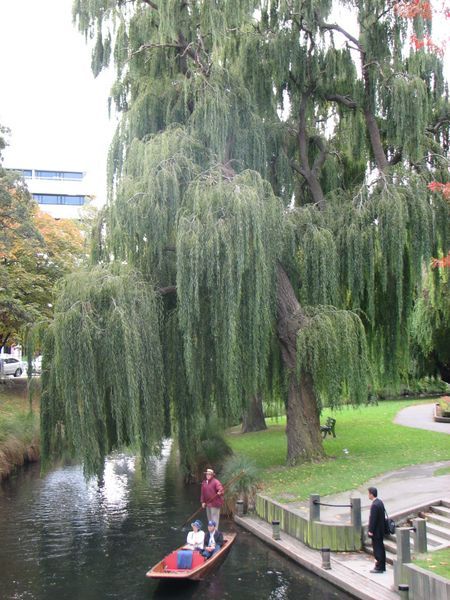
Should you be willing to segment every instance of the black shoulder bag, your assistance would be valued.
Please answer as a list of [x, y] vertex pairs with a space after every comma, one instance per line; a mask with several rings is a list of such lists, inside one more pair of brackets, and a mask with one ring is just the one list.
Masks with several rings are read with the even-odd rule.
[[396, 525], [394, 520], [390, 518], [389, 517], [387, 512], [385, 508], [385, 525], [384, 529], [385, 531], [385, 535], [393, 535], [395, 532]]

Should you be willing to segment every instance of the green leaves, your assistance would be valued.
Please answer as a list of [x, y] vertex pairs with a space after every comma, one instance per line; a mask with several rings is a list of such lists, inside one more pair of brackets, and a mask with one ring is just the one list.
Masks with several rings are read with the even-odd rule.
[[180, 327], [184, 334], [185, 359], [191, 393], [195, 396], [206, 398], [212, 395], [216, 400], [217, 411], [224, 417], [239, 416], [249, 397], [257, 393], [265, 381], [267, 364], [275, 314], [275, 270], [277, 258], [280, 254], [281, 205], [271, 192], [270, 187], [255, 172], [245, 172], [229, 180], [223, 180], [220, 172], [213, 171], [206, 177], [193, 182], [187, 191], [186, 203], [179, 217], [177, 227], [177, 287]]
[[135, 446], [145, 456], [158, 450], [164, 432], [165, 420], [163, 399], [165, 387], [162, 363], [159, 301], [154, 291], [126, 266], [112, 265], [79, 272], [67, 278], [61, 288], [55, 311], [55, 318], [47, 337], [46, 347], [51, 363], [44, 365], [44, 393], [41, 401], [44, 459], [48, 458], [64, 442], [73, 454], [82, 459], [86, 473], [93, 474], [102, 471], [104, 456], [113, 449], [125, 445]]
[[299, 379], [305, 374], [311, 374], [313, 380], [319, 406], [338, 406], [344, 399], [353, 404], [360, 404], [367, 401], [367, 388], [370, 377], [370, 370], [365, 332], [360, 318], [354, 313], [350, 311], [338, 310], [328, 305], [305, 309], [306, 322], [299, 331], [297, 338], [297, 371]]

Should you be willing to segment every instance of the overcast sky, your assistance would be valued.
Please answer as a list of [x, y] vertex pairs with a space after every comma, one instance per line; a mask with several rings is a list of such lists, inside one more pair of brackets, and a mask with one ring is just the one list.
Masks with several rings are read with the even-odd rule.
[[[10, 146], [5, 152], [5, 166], [37, 169], [87, 171], [88, 192], [96, 196], [100, 202], [105, 201], [106, 155], [115, 125], [108, 120], [107, 101], [113, 73], [103, 73], [95, 80], [90, 68], [90, 50], [83, 37], [72, 24], [72, 0], [0, 0], [0, 62], [1, 68], [0, 123], [11, 128]], [[450, 68], [447, 52], [446, 71], [448, 77]], [[449, 24], [437, 22], [435, 30]]]
[[94, 80], [90, 67], [90, 50], [83, 37], [73, 25], [71, 12], [72, 0], [0, 0], [0, 62], [1, 68], [0, 123], [11, 129], [10, 145], [4, 152], [6, 167], [86, 171], [88, 191], [102, 200], [105, 194], [106, 156], [114, 126], [108, 118], [107, 102], [112, 74], [103, 74]]

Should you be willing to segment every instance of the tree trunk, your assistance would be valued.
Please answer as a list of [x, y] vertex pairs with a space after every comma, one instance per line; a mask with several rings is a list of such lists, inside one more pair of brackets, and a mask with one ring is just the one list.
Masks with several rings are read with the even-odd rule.
[[310, 375], [303, 375], [300, 384], [294, 372], [291, 372], [289, 387], [287, 407], [287, 423], [286, 427], [287, 441], [287, 464], [294, 465], [308, 461], [319, 460], [323, 458], [324, 454], [320, 429], [319, 411], [318, 410]]
[[281, 346], [283, 363], [289, 374], [289, 386], [287, 408], [287, 424], [286, 428], [287, 442], [287, 462], [291, 465], [322, 458], [324, 454], [320, 429], [319, 413], [311, 378], [308, 374], [304, 374], [299, 382], [296, 372], [296, 343], [298, 330], [305, 324], [305, 319], [301, 312], [301, 308], [288, 277], [283, 268], [279, 264], [278, 271], [277, 305], [278, 313], [277, 332]]
[[[309, 94], [305, 92], [302, 95], [299, 112], [298, 139], [298, 143], [300, 162], [300, 171], [307, 183], [314, 202], [321, 211], [325, 208], [325, 199], [318, 175], [319, 168], [315, 169], [311, 169], [308, 156], [309, 136], [307, 131], [306, 114], [306, 110], [309, 99]], [[319, 152], [325, 156], [325, 150], [323, 147]]]
[[372, 148], [376, 164], [380, 172], [386, 172], [389, 164], [384, 151], [378, 126], [376, 119], [372, 112], [367, 108], [364, 112], [368, 133]]
[[255, 431], [261, 431], [267, 429], [263, 410], [262, 401], [262, 397], [260, 394], [256, 394], [250, 401], [246, 412], [243, 417], [242, 429], [242, 433], [254, 432]]
[[370, 78], [369, 67], [367, 64], [367, 59], [366, 54], [363, 50], [361, 53], [361, 64], [363, 76], [365, 97], [364, 104], [364, 114], [369, 138], [377, 167], [382, 174], [387, 171], [389, 164], [382, 144], [380, 132], [375, 115], [371, 106], [372, 86]]
[[8, 340], [10, 336], [10, 333], [9, 333], [4, 336], [0, 336], [0, 351], [4, 349]]

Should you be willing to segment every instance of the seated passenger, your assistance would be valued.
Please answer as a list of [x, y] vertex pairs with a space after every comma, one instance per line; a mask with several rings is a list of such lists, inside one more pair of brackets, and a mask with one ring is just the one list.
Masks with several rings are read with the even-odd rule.
[[208, 522], [208, 533], [206, 534], [205, 541], [206, 546], [202, 553], [205, 558], [209, 558], [217, 552], [219, 551], [224, 542], [223, 535], [221, 532], [216, 529], [216, 522], [213, 520]]
[[201, 521], [197, 520], [191, 524], [193, 530], [188, 533], [187, 540], [187, 544], [182, 549], [186, 549], [197, 550], [202, 551], [204, 547], [204, 541], [205, 533], [201, 529], [202, 525]]

